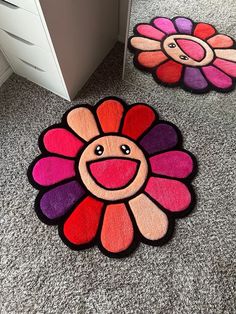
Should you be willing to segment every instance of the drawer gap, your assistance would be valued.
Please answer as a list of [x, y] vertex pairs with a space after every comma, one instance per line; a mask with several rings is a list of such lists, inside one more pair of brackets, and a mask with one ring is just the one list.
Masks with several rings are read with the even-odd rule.
[[19, 60], [28, 66], [32, 67], [32, 68], [37, 70], [41, 72], [46, 72], [44, 70], [26, 61], [20, 58], [19, 59]]
[[34, 46], [34, 44], [22, 38], [7, 31], [3, 29], [1, 29], [11, 37], [24, 43], [25, 44], [32, 46]]
[[12, 9], [17, 9], [20, 8], [16, 5], [9, 2], [5, 0], [0, 0], [0, 4], [4, 5]]

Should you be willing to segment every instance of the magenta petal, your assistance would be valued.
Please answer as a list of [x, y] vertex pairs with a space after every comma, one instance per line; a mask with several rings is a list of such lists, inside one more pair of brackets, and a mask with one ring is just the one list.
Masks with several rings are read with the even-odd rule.
[[160, 123], [156, 125], [141, 139], [140, 144], [149, 154], [151, 154], [166, 150], [175, 147], [178, 142], [178, 136], [176, 131], [174, 127], [173, 126], [166, 123]]
[[213, 64], [218, 68], [227, 74], [233, 77], [236, 77], [236, 63], [234, 62], [229, 61], [217, 58], [216, 58]]
[[160, 30], [166, 33], [167, 34], [173, 34], [177, 32], [172, 21], [170, 19], [162, 17], [158, 17], [160, 18], [156, 18], [153, 22], [156, 27]]
[[171, 179], [160, 178], [156, 177], [151, 177], [149, 180], [145, 190], [148, 194], [162, 206], [166, 209], [175, 212], [186, 210], [189, 206], [191, 202], [191, 195], [186, 185], [179, 181]]
[[164, 175], [166, 176], [178, 178], [184, 178], [191, 174], [191, 173], [193, 169], [193, 161], [190, 155], [185, 152], [181, 151], [171, 151], [163, 153], [154, 156], [149, 159], [151, 166], [152, 171], [156, 174]]
[[213, 66], [204, 66], [206, 67], [202, 67], [202, 69], [206, 77], [210, 82], [213, 85], [218, 88], [223, 89], [227, 89], [231, 87], [232, 87], [233, 83], [232, 79], [227, 75], [225, 73], [218, 69]]
[[40, 208], [42, 212], [46, 217], [50, 219], [54, 219], [59, 218], [66, 214], [71, 207], [77, 202], [78, 202], [85, 193], [85, 192], [81, 185], [76, 181], [70, 181], [70, 182], [63, 184], [52, 189], [45, 193], [42, 197], [40, 201]]
[[75, 176], [74, 161], [75, 160], [70, 160], [58, 157], [51, 156], [53, 157], [44, 157], [37, 161], [33, 169], [32, 174], [34, 181], [40, 185], [45, 186], [49, 186], [61, 181], [69, 178]]
[[44, 134], [43, 138], [43, 142], [45, 147], [47, 151], [65, 156], [71, 157], [75, 157], [83, 146], [83, 142], [77, 138], [77, 137], [67, 130], [63, 128], [54, 128], [49, 130]]
[[137, 30], [139, 34], [148, 38], [155, 39], [159, 41], [160, 39], [161, 41], [165, 34], [154, 27], [148, 24], [140, 24], [137, 26]]

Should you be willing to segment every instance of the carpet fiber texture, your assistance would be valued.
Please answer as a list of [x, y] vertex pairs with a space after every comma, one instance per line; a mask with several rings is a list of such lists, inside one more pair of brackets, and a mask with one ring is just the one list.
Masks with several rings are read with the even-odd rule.
[[[0, 89], [1, 190], [1, 227], [0, 231], [1, 253], [0, 276], [1, 280], [0, 313], [56, 313], [150, 313], [181, 314], [186, 313], [233, 314], [235, 307], [235, 220], [235, 193], [236, 185], [235, 154], [236, 138], [235, 115], [235, 92], [224, 95], [214, 92], [202, 95], [193, 95], [182, 90], [172, 92], [164, 87], [159, 86], [158, 93], [148, 92], [129, 83], [120, 81], [122, 47], [116, 46], [112, 53], [96, 72], [72, 104], [14, 74]], [[29, 183], [26, 174], [29, 163], [40, 153], [37, 144], [38, 135], [49, 126], [60, 121], [64, 112], [78, 103], [86, 103], [95, 104], [97, 100], [109, 95], [122, 96], [127, 103], [144, 102], [154, 107], [161, 118], [173, 122], [182, 131], [184, 147], [198, 157], [198, 176], [192, 181], [198, 198], [196, 206], [190, 215], [177, 221], [173, 239], [164, 246], [156, 247], [141, 245], [132, 257], [116, 260], [104, 256], [96, 247], [80, 252], [72, 251], [63, 244], [58, 236], [57, 227], [49, 227], [39, 221], [33, 210], [36, 192]], [[223, 11], [224, 20], [233, 22]], [[217, 2], [209, 1], [212, 5]]]

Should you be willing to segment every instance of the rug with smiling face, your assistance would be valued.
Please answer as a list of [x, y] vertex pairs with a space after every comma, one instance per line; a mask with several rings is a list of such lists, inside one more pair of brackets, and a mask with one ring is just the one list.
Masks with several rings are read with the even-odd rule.
[[177, 127], [170, 122], [159, 120], [156, 111], [144, 103], [139, 103], [128, 106], [123, 100], [115, 97], [108, 97], [100, 101], [96, 106], [82, 105], [71, 109], [64, 116], [61, 123], [50, 127], [43, 132], [39, 139], [39, 146], [42, 152], [29, 167], [28, 176], [32, 185], [39, 190], [35, 206], [38, 217], [46, 224], [55, 224], [59, 226], [59, 233], [63, 241], [72, 249], [79, 250], [97, 245], [104, 254], [113, 257], [122, 257], [131, 253], [140, 242], [155, 246], [165, 243], [172, 236], [175, 218], [182, 217], [189, 213], [193, 206], [194, 196], [190, 183], [196, 171], [196, 163], [193, 155], [182, 148], [181, 134]]
[[233, 90], [235, 86], [236, 70], [236, 48], [235, 41], [230, 37], [226, 35], [218, 33], [214, 26], [206, 23], [195, 23], [191, 19], [184, 17], [176, 17], [172, 19], [161, 17], [156, 17], [149, 23], [141, 23], [136, 25], [134, 29], [134, 36], [129, 38], [129, 48], [134, 54], [134, 65], [139, 69], [152, 73], [154, 79], [159, 83], [169, 87], [180, 86], [184, 89], [196, 93], [202, 93], [214, 90], [225, 92]]

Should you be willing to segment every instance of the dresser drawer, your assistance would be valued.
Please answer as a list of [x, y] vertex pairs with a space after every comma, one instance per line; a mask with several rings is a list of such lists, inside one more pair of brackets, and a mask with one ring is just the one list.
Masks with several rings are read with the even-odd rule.
[[24, 60], [25, 59], [20, 59], [8, 53], [7, 58], [15, 73], [26, 78], [47, 89], [52, 91], [57, 94], [63, 97], [67, 96], [63, 86], [63, 85], [57, 70], [56, 68], [52, 69], [44, 70], [35, 66], [34, 64], [31, 64]]
[[36, 4], [34, 0], [7, 0], [5, 1], [9, 3], [10, 4], [12, 4], [21, 8], [29, 11], [35, 14], [38, 14], [38, 12]]
[[48, 50], [50, 49], [48, 43], [45, 32], [40, 20], [39, 16], [18, 7], [12, 6], [1, 0], [0, 1], [0, 28], [5, 30], [32, 43], [41, 47]]
[[25, 41], [18, 37], [6, 31], [0, 29], [0, 47], [4, 50], [6, 55], [11, 54], [32, 64], [41, 69], [46, 71], [50, 69], [54, 69], [55, 65], [54, 59], [52, 55], [49, 51], [45, 50], [40, 47]]

